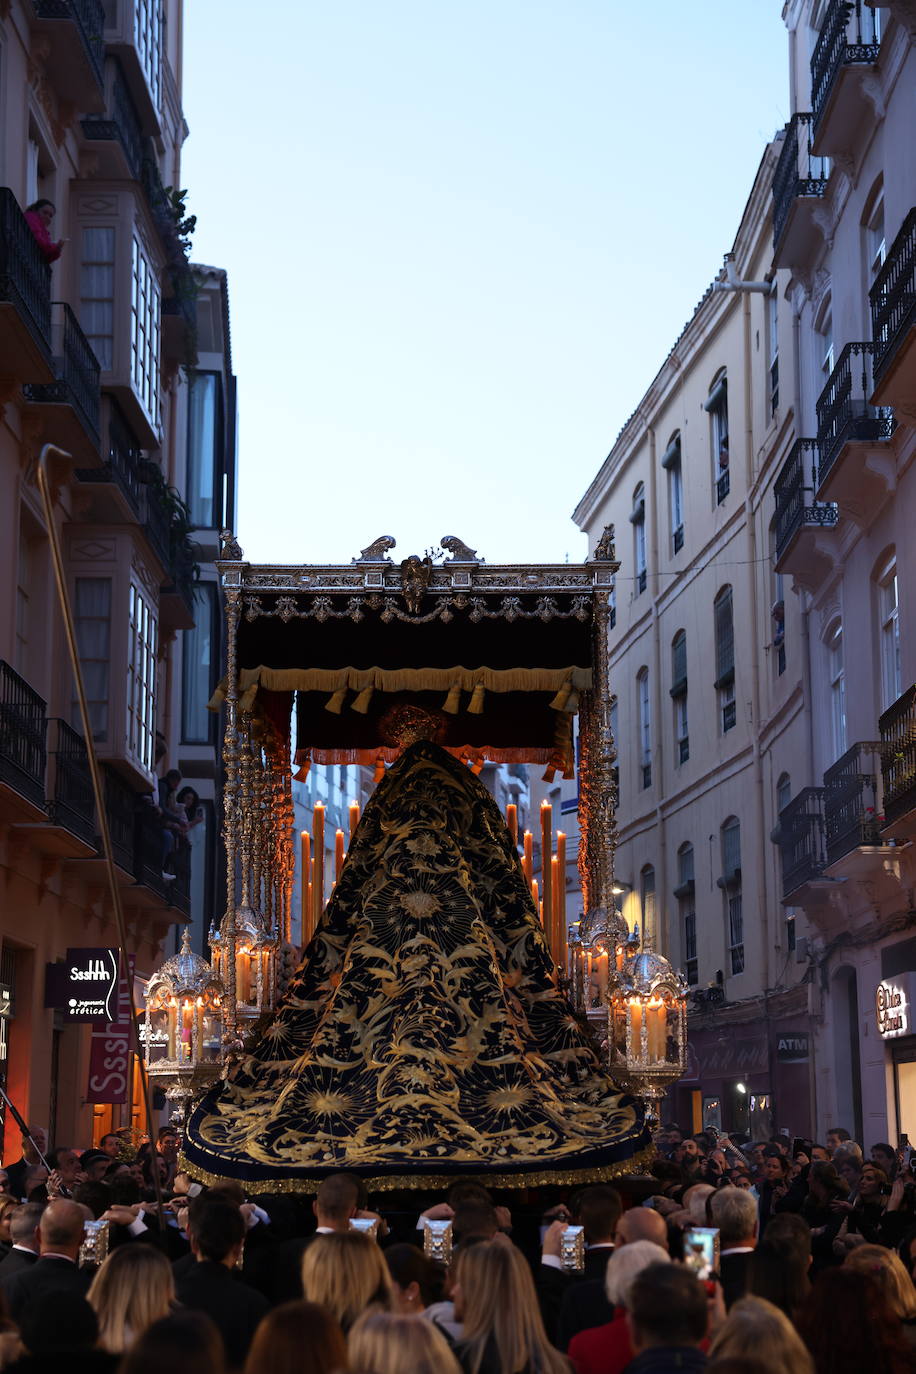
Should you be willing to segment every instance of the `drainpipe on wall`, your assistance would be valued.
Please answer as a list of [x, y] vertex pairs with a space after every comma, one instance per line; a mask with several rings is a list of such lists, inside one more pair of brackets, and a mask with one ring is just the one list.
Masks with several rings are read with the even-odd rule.
[[[657, 461], [657, 435], [654, 427], [648, 427], [652, 524], [651, 534], [653, 665], [654, 689], [652, 706], [655, 723], [657, 771], [654, 775], [657, 797], [664, 772], [664, 746], [665, 732], [662, 722], [661, 656], [658, 608], [659, 580], [659, 513]], [[665, 821], [659, 799], [655, 807], [658, 858], [655, 899], [656, 909], [656, 947], [672, 958], [671, 936], [667, 897], [668, 889]]]

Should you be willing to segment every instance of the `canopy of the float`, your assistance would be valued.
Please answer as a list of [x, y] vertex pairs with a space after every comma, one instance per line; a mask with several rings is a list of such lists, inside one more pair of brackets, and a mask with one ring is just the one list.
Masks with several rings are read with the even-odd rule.
[[[487, 565], [457, 539], [446, 537], [440, 550], [395, 561], [389, 553], [395, 542], [383, 536], [349, 564], [291, 567], [249, 564], [232, 556], [231, 540], [219, 565], [234, 639], [237, 702], [242, 711], [270, 719], [285, 737], [295, 700], [295, 759], [297, 764], [390, 764], [400, 751], [392, 721], [406, 704], [440, 713], [439, 744], [466, 761], [527, 762], [544, 765], [549, 775], [574, 776], [573, 719], [584, 695], [595, 688], [595, 596], [607, 597], [616, 567], [610, 545], [592, 562], [574, 565]], [[216, 707], [229, 690], [225, 681], [213, 700]]]

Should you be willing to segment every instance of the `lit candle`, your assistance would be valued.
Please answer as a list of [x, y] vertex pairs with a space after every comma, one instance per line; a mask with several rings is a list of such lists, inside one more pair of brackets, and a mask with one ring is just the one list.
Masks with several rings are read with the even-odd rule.
[[181, 1062], [187, 1062], [191, 1057], [193, 1016], [193, 1002], [186, 1000], [182, 1004], [181, 1054]]
[[517, 849], [518, 839], [518, 823], [517, 804], [509, 803], [506, 808], [506, 819], [513, 847]]
[[[549, 801], [544, 800], [541, 805], [540, 815], [541, 825], [541, 870], [542, 898], [545, 912], [549, 923], [552, 909], [551, 861], [552, 851], [552, 807]], [[553, 943], [550, 953], [554, 954]]]
[[300, 870], [301, 892], [301, 939], [304, 945], [309, 941], [312, 931], [311, 923], [310, 890], [311, 858], [311, 838], [307, 830], [302, 830], [300, 834]]
[[531, 884], [531, 894], [536, 912], [540, 917], [539, 886], [536, 879], [532, 879]]
[[629, 1001], [629, 1010], [631, 1034], [631, 1054], [641, 1057], [641, 1037], [643, 1017], [643, 1005], [636, 997]]
[[550, 862], [551, 874], [551, 906], [549, 924], [551, 949], [555, 964], [560, 965], [562, 958], [562, 945], [559, 921], [559, 876], [558, 857], [553, 855]]
[[324, 842], [324, 830], [325, 808], [322, 802], [316, 802], [313, 813], [313, 901], [312, 930], [316, 929], [324, 910], [324, 863], [325, 859]]
[[349, 836], [351, 843], [360, 819], [360, 807], [359, 802], [355, 801], [350, 803], [349, 808]]
[[523, 837], [523, 859], [522, 863], [524, 875], [527, 883], [530, 885], [532, 881], [533, 869], [533, 837], [531, 831], [525, 830]]
[[566, 833], [558, 831], [556, 837], [557, 859], [556, 897], [558, 913], [558, 927], [561, 957], [568, 937], [566, 878]]
[[250, 962], [247, 946], [242, 946], [238, 951], [236, 960], [237, 1001], [247, 1005], [250, 997]]
[[171, 1000], [168, 1005], [167, 1014], [167, 1032], [168, 1036], [167, 1057], [170, 1061], [174, 1061], [177, 1057], [177, 1007], [175, 1001]]
[[335, 884], [339, 879], [344, 860], [344, 833], [341, 829], [337, 829], [335, 835]]
[[652, 1001], [647, 1008], [648, 1034], [648, 1048], [650, 1061], [661, 1062], [665, 1060], [666, 1038], [666, 1023], [664, 1003]]

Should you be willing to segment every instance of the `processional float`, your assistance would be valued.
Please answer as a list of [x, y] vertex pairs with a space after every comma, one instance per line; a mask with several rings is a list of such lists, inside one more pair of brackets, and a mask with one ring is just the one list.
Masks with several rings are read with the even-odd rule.
[[[614, 904], [616, 774], [608, 676], [609, 597], [617, 567], [610, 527], [589, 562], [579, 565], [488, 565], [454, 536], [433, 553], [392, 561], [393, 538], [378, 539], [347, 565], [289, 567], [250, 565], [227, 530], [219, 563], [226, 627], [226, 673], [213, 704], [225, 712], [223, 809], [229, 901], [212, 939], [212, 989], [220, 989], [222, 1078], [190, 1111], [185, 1140], [185, 1164], [200, 1179], [234, 1177], [268, 1188], [307, 1190], [329, 1170], [356, 1167], [378, 1187], [423, 1186], [478, 1172], [505, 1186], [602, 1178], [631, 1170], [647, 1157], [654, 1102], [684, 1069], [687, 988], [665, 959], [628, 930]], [[567, 930], [541, 927], [516, 842], [475, 775], [483, 762], [540, 764], [547, 779], [579, 776], [578, 866], [585, 915]], [[291, 783], [312, 765], [374, 765], [379, 784], [356, 828], [345, 865], [302, 958], [291, 942], [296, 845]], [[146, 1049], [152, 1079], [189, 1102], [201, 1091], [189, 1060], [202, 1038], [167, 1037], [167, 1054], [150, 1034]], [[606, 1014], [599, 1056], [586, 1024], [587, 968], [606, 956]]]

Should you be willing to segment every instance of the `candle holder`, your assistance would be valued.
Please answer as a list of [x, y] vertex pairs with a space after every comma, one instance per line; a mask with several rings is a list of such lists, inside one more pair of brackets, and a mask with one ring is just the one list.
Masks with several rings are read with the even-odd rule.
[[225, 1003], [225, 989], [213, 967], [191, 949], [190, 930], [186, 927], [183, 933], [181, 951], [169, 959], [151, 976], [146, 990], [144, 1019], [141, 1034], [147, 1073], [154, 1086], [164, 1091], [167, 1099], [174, 1104], [172, 1119], [178, 1125], [184, 1120], [189, 1103], [218, 1077], [222, 1066], [222, 1025]]
[[[251, 1021], [274, 1007], [276, 1000], [276, 975], [278, 939], [267, 927], [262, 916], [250, 904], [243, 902], [236, 910], [234, 927], [234, 962], [236, 997], [236, 1018]], [[211, 956], [215, 971], [225, 984], [229, 985], [230, 942], [228, 938], [228, 923], [225, 917], [219, 931], [210, 931]]]
[[670, 1085], [682, 1076], [686, 1062], [687, 983], [665, 957], [649, 949], [645, 948], [624, 960], [621, 970], [611, 982], [608, 993], [609, 1025], [609, 1066], [612, 1076], [644, 1101], [646, 1108], [646, 1125], [655, 1130], [659, 1120], [657, 1107]]

